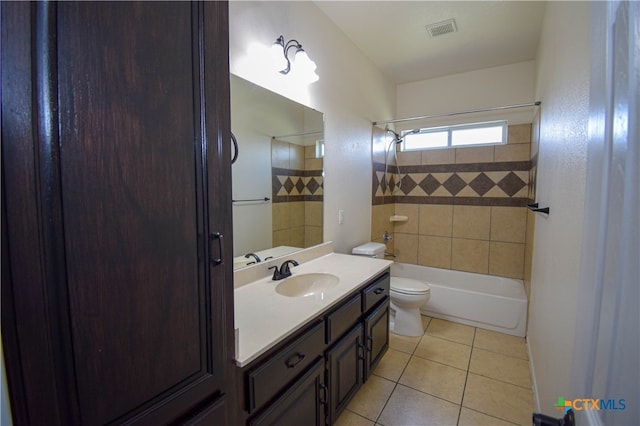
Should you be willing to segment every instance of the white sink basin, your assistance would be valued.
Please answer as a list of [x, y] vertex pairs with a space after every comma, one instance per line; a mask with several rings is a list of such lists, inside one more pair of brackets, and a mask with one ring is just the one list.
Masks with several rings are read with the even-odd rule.
[[284, 280], [276, 286], [276, 293], [290, 297], [322, 297], [327, 290], [337, 286], [340, 280], [337, 276], [326, 273], [309, 273], [305, 274], [295, 275]]

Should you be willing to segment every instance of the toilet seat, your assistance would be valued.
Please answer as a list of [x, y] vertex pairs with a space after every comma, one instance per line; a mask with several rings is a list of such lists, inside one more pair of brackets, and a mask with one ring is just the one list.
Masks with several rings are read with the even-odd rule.
[[406, 278], [392, 277], [390, 287], [392, 291], [402, 294], [411, 295], [422, 295], [430, 293], [430, 289], [427, 283], [416, 280]]

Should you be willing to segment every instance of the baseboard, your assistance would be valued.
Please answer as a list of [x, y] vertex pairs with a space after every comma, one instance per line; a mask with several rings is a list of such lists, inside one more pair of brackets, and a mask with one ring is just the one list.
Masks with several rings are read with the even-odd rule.
[[539, 413], [541, 410], [539, 397], [536, 378], [534, 365], [533, 358], [529, 341], [528, 336], [526, 336], [526, 344], [529, 361], [529, 366], [532, 386], [532, 390], [534, 399], [535, 412]]

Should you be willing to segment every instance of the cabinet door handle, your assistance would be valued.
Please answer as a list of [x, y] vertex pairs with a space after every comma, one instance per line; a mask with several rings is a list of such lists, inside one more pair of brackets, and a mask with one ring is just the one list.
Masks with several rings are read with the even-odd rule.
[[323, 383], [320, 383], [320, 388], [323, 392], [323, 396], [321, 397], [319, 402], [323, 405], [327, 405], [328, 400], [327, 396], [328, 390], [327, 386]]
[[285, 365], [289, 368], [293, 368], [303, 360], [307, 356], [303, 353], [299, 353], [300, 352], [297, 353], [286, 360], [285, 361]]
[[[223, 263], [223, 239], [222, 241], [223, 235], [219, 232], [215, 232], [210, 235], [210, 241], [217, 240], [218, 242], [218, 252], [219, 256], [220, 257], [216, 258], [212, 256], [211, 258], [211, 262], [215, 265], [219, 265]], [[213, 251], [211, 246], [209, 250]]]
[[366, 348], [368, 352], [372, 352], [373, 342], [373, 336], [367, 336], [367, 348]]
[[373, 292], [377, 295], [382, 294], [385, 290], [385, 288], [384, 288], [380, 287], [382, 288], [378, 288]]

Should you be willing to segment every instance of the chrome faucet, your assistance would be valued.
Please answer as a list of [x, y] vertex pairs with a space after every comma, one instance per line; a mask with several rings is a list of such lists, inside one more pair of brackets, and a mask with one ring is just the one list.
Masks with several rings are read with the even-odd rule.
[[251, 262], [247, 264], [257, 263], [260, 263], [261, 261], [261, 259], [254, 253], [248, 253], [243, 257], [247, 258], [252, 257], [255, 259], [255, 262]]
[[300, 264], [296, 261], [292, 259], [284, 262], [279, 268], [276, 266], [269, 267], [268, 269], [274, 269], [272, 280], [281, 280], [288, 277], [292, 275], [289, 265], [290, 264], [294, 266], [298, 266]]

